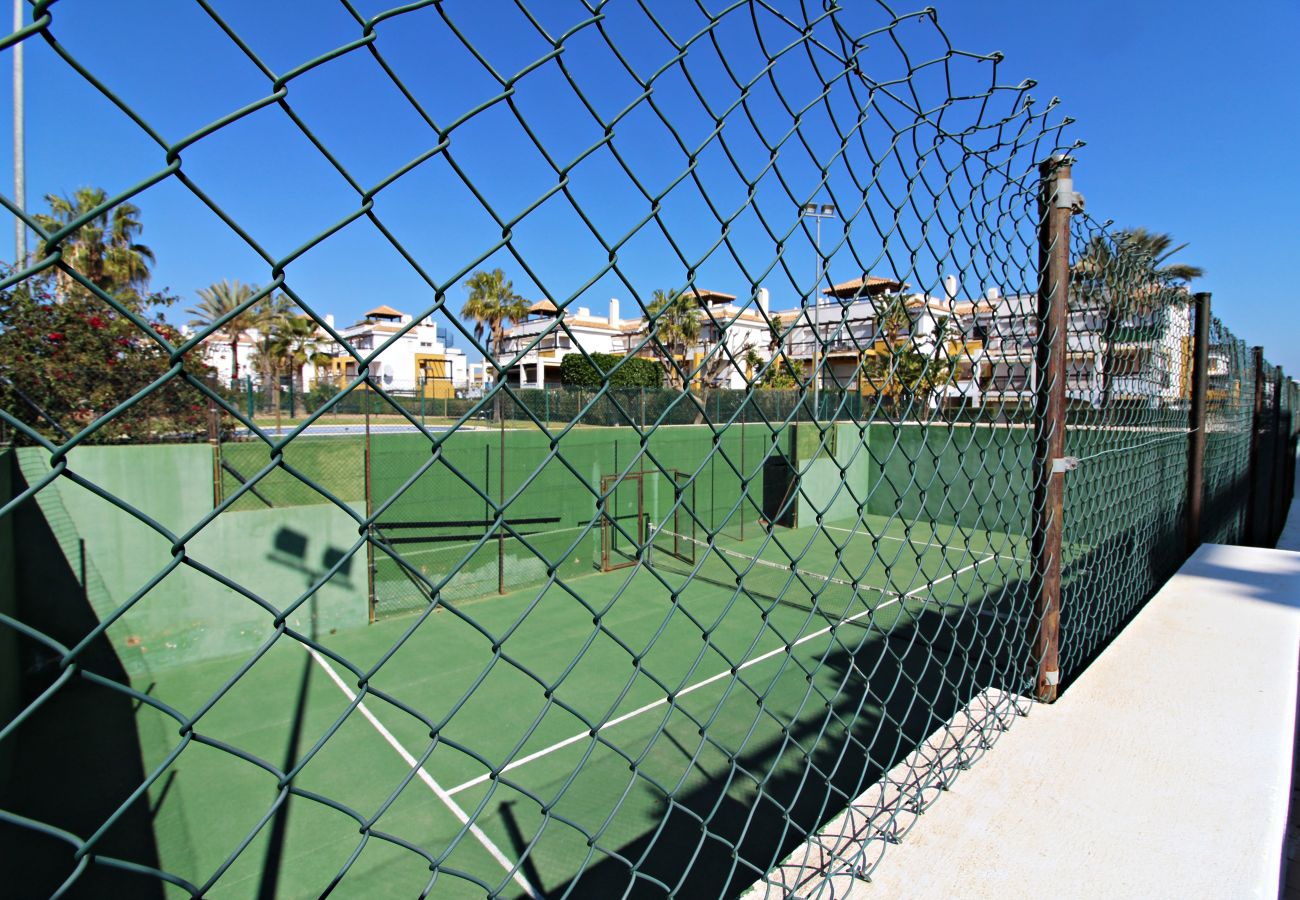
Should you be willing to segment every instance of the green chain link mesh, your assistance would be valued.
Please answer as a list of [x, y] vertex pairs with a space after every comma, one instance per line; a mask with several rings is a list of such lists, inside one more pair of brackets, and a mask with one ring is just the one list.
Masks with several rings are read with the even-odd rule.
[[[38, 252], [0, 280], [5, 295], [51, 285], [77, 292], [168, 359], [160, 374], [121, 384], [71, 419], [46, 413], [39, 388], [7, 360], [0, 561], [11, 599], [1, 611], [0, 832], [12, 877], [34, 896], [604, 897], [825, 896], [835, 878], [865, 877], [926, 806], [1011, 723], [1035, 688], [1044, 472], [1040, 399], [1056, 376], [1065, 379], [1067, 478], [1062, 556], [1061, 671], [1067, 684], [1185, 559], [1195, 304], [1146, 257], [1083, 212], [1072, 216], [1065, 358], [1053, 359], [1039, 339], [1039, 162], [1067, 150], [1064, 116], [998, 76], [1000, 57], [954, 50], [932, 10], [898, 15], [882, 2], [842, 8], [791, 2], [568, 4], [414, 2], [369, 14], [341, 0], [351, 30], [330, 50], [275, 68], [217, 4], [196, 0], [192, 27], [215, 28], [261, 83], [261, 96], [183, 136], [167, 134], [59, 38], [81, 6], [42, 1], [0, 47], [38, 46], [153, 142], [152, 173], [53, 232], [0, 196], [39, 238]], [[159, 326], [147, 311], [104, 291], [68, 248], [88, 222], [165, 188], [185, 192], [262, 266], [266, 283], [239, 311], [280, 293], [338, 344], [357, 375], [287, 400], [265, 385], [216, 383], [202, 364], [203, 345], [236, 313], [188, 335]], [[385, 347], [350, 347], [293, 273], [352, 227], [379, 234], [396, 264], [421, 285], [422, 309], [389, 340], [434, 317], [505, 373], [480, 397], [391, 389], [368, 373]], [[1282, 526], [1276, 486], [1295, 450], [1296, 392], [1215, 319], [1209, 331], [1203, 538], [1263, 543]], [[184, 162], [252, 116], [273, 116], [351, 191], [351, 208], [290, 249], [273, 227], [245, 225]], [[352, 64], [379, 72], [424, 136], [424, 151], [388, 172], [345, 160], [294, 97], [319, 71]], [[664, 281], [703, 291], [706, 271], [734, 271], [736, 301], [692, 314], [721, 335], [756, 317], [773, 337], [757, 361], [731, 340], [710, 340], [690, 359], [624, 257], [656, 247]], [[665, 360], [680, 389], [616, 387], [583, 347], [568, 315], [611, 278], [646, 320], [623, 352]], [[528, 282], [562, 314], [499, 353], [456, 316], [457, 287], [476, 269], [501, 265]], [[472, 250], [447, 267], [385, 216], [385, 200], [407, 180], [436, 167], [446, 189], [437, 215], [463, 220]], [[459, 149], [458, 134], [484, 127], [548, 172], [548, 187], [515, 197]], [[595, 387], [521, 387], [509, 376], [561, 334], [603, 374]], [[434, 92], [387, 40], [401, 28], [420, 28], [457, 50], [457, 80]], [[132, 435], [132, 417], [173, 395], [211, 412], [210, 443], [175, 445], [162, 424]], [[532, 239], [533, 222], [558, 207], [590, 241], [563, 272]], [[819, 238], [800, 209], [825, 197], [838, 208], [843, 228], [818, 247], [816, 279], [802, 270]], [[485, 42], [494, 15], [529, 29], [536, 56], [513, 56]], [[617, 216], [590, 198], [615, 186], [628, 200]], [[765, 284], [796, 309], [783, 319], [766, 305]], [[570, 109], [558, 132], [537, 92]], [[715, 386], [718, 372], [743, 374], [745, 389]], [[714, 227], [708, 242], [682, 216]]]

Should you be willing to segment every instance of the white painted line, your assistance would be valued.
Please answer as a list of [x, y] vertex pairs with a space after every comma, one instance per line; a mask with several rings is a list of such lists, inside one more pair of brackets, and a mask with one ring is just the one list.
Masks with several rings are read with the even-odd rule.
[[[451, 811], [488, 852], [512, 877], [515, 882], [534, 900], [541, 900], [542, 896], [520, 873], [517, 865], [513, 864], [481, 829], [471, 822], [467, 814], [422, 766], [417, 766], [417, 760], [392, 734], [367, 707], [363, 701], [356, 707], [409, 767], [415, 768], [417, 775]], [[323, 656], [312, 647], [306, 647], [307, 651], [351, 702], [356, 701], [356, 695]]]
[[[667, 704], [669, 699], [664, 697], [603, 723], [593, 731], [589, 730], [579, 733], [512, 762], [502, 768], [498, 774], [503, 774], [585, 739], [594, 738], [595, 734]], [[838, 628], [902, 601], [999, 557], [989, 556], [905, 594], [900, 595], [894, 594], [892, 599], [800, 638], [791, 645], [791, 649], [822, 636]], [[732, 670], [728, 668], [677, 692], [674, 696], [681, 697], [732, 675]], [[783, 645], [749, 660], [736, 667], [736, 674], [744, 670], [785, 652], [787, 648]], [[451, 796], [488, 781], [494, 777], [490, 772], [448, 789], [447, 794]]]

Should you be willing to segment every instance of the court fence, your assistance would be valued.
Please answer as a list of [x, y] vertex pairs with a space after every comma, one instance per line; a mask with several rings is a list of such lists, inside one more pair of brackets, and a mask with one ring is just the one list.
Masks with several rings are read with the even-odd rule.
[[[332, 50], [279, 71], [206, 1], [199, 15], [265, 85], [265, 96], [170, 141], [58, 36], [78, 12], [43, 0], [0, 51], [35, 48], [158, 147], [154, 174], [56, 218], [29, 215], [19, 198], [0, 199], [37, 243], [0, 281], [1, 342], [26, 340], [35, 356], [0, 379], [6, 448], [0, 467], [0, 825], [5, 883], [30, 896], [646, 896], [829, 895], [837, 880], [865, 878], [926, 806], [1034, 701], [1051, 703], [1203, 541], [1272, 545], [1289, 513], [1300, 423], [1297, 383], [1234, 335], [1147, 232], [1112, 230], [1084, 209], [1058, 109], [999, 79], [1000, 56], [954, 51], [933, 10], [899, 17], [881, 3], [848, 9], [745, 2], [685, 23], [638, 5], [588, 11], [575, 21], [518, 3], [508, 15], [541, 45], [475, 48], [483, 14], [416, 2], [368, 18], [342, 3], [351, 36]], [[642, 325], [622, 333], [627, 352], [662, 359], [666, 386], [744, 373], [745, 388], [522, 388], [502, 378], [474, 397], [388, 388], [371, 366], [421, 321], [443, 318], [494, 366], [536, 366], [542, 340], [564, 337], [584, 356], [578, 303], [606, 282], [632, 293]], [[188, 335], [162, 325], [129, 285], [106, 274], [94, 234], [164, 184], [213, 214], [270, 279]], [[355, 207], [284, 257], [240, 222], [181, 161], [258, 113], [278, 116], [355, 196]], [[354, 225], [428, 290], [427, 307], [372, 348], [345, 341], [295, 277], [294, 264]], [[309, 78], [361, 61], [427, 129], [427, 150], [376, 181], [354, 174], [297, 105]], [[360, 374], [305, 392], [216, 382], [204, 346], [273, 295], [283, 296]], [[556, 314], [498, 358], [490, 314], [477, 330], [450, 307], [449, 292], [500, 263], [547, 298]], [[491, 180], [460, 158], [461, 135], [491, 121], [495, 143], [536, 154], [555, 184], [510, 215]], [[385, 199], [424, 165], [464, 189], [433, 218], [457, 220], [445, 254], [427, 260]], [[574, 212], [602, 253], [563, 272], [525, 232], [552, 202]], [[468, 95], [469, 77], [444, 80], [436, 114], [423, 104], [395, 22], [424, 27], [419, 63], [448, 58], [489, 85], [487, 99]], [[811, 862], [796, 849], [880, 784], [892, 785], [859, 839]], [[67, 360], [72, 331], [11, 327], [19, 320], [85, 328], [101, 365], [139, 366], [93, 397], [67, 397], [90, 354]], [[541, 126], [537, 85], [595, 128], [585, 149]], [[677, 291], [654, 297], [628, 260], [641, 238]], [[743, 289], [699, 304], [705, 273], [728, 273]], [[765, 278], [798, 299], [794, 314], [770, 313]], [[613, 209], [600, 198], [616, 181], [640, 199]], [[796, 247], [812, 251], [817, 277], [797, 276]], [[473, 286], [482, 305], [517, 300]], [[823, 247], [823, 217], [841, 224]], [[165, 402], [163, 430], [146, 401]], [[599, 155], [603, 180], [582, 164]]]

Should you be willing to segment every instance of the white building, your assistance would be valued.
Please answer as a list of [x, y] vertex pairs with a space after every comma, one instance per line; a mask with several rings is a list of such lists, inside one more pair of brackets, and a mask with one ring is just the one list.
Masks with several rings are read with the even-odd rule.
[[[263, 377], [258, 358], [262, 334], [254, 327], [240, 334], [234, 352], [237, 362], [236, 387], [250, 383], [260, 387]], [[204, 339], [201, 345], [203, 362], [214, 369], [219, 382], [229, 387], [232, 381], [231, 374], [232, 347], [229, 337], [220, 331]], [[297, 384], [309, 389], [315, 379], [315, 368], [305, 363], [298, 375]], [[289, 374], [286, 370], [282, 375], [287, 379]], [[326, 337], [322, 330], [321, 336]]]
[[[409, 327], [413, 317], [388, 306], [382, 305], [365, 313], [361, 321], [337, 331], [358, 354], [364, 356], [391, 341], [370, 364], [371, 375], [381, 388], [402, 391], [423, 391], [429, 397], [449, 397], [468, 388], [469, 376], [467, 357], [460, 349], [453, 347], [446, 331], [427, 319]], [[356, 359], [330, 340], [321, 349], [332, 357], [329, 363], [319, 367], [319, 377], [341, 385], [358, 376]]]
[[689, 289], [698, 303], [699, 335], [683, 354], [652, 339], [651, 324], [647, 318], [636, 319], [625, 331], [622, 348], [618, 352], [663, 360], [665, 352], [672, 349], [674, 359], [681, 368], [693, 374], [692, 385], [697, 386], [744, 389], [756, 374], [752, 361], [766, 362], [771, 356], [772, 332], [770, 325], [770, 295], [767, 289], [759, 287], [745, 302], [738, 304], [736, 296], [712, 290]]
[[[337, 331], [362, 357], [388, 341], [393, 341], [371, 364], [371, 373], [378, 384], [386, 389], [405, 391], [425, 390], [427, 397], [445, 397], [466, 389], [469, 377], [467, 360], [463, 351], [453, 347], [447, 331], [426, 319], [394, 338], [404, 327], [410, 325], [412, 317], [388, 306], [380, 306], [365, 313], [362, 320]], [[317, 329], [318, 351], [330, 358], [320, 365], [304, 364], [297, 382], [304, 389], [309, 389], [318, 381], [341, 385], [357, 376], [357, 361], [321, 329]], [[243, 383], [247, 378], [259, 386], [263, 378], [256, 359], [261, 336], [256, 328], [239, 335], [237, 350], [237, 381]], [[217, 333], [203, 341], [203, 361], [214, 368], [220, 382], [230, 385], [232, 345], [226, 335]], [[328, 314], [324, 319], [331, 328], [335, 327], [334, 317]]]
[[[868, 361], [895, 352], [899, 346], [907, 346], [927, 355], [935, 352], [941, 321], [950, 323], [943, 328], [946, 354], [955, 364], [962, 354], [954, 309], [955, 277], [946, 279], [949, 299], [938, 299], [922, 293], [906, 294], [907, 285], [892, 279], [867, 276], [837, 284], [822, 291], [824, 299], [813, 305], [780, 313], [781, 327], [786, 336], [782, 346], [787, 357], [806, 373], [816, 365], [821, 371], [821, 386], [872, 394], [881, 386], [873, 383], [868, 373]], [[940, 392], [940, 396], [965, 396], [972, 390], [973, 374], [955, 365], [951, 382]], [[878, 319], [887, 315], [901, 297], [908, 321], [891, 324], [890, 334]]]
[[[581, 348], [588, 353], [620, 353], [625, 324], [620, 318], [619, 300], [611, 298], [608, 315], [602, 317], [593, 315], [588, 307], [560, 311], [550, 300], [544, 299], [529, 306], [529, 318], [506, 329], [502, 347], [493, 351], [499, 362], [508, 367], [507, 378], [510, 383], [523, 387], [539, 388], [560, 383], [560, 366], [563, 358]], [[490, 382], [494, 373], [488, 372], [485, 377]], [[482, 364], [476, 364], [476, 376], [481, 370]]]
[[[508, 367], [507, 379], [522, 387], [541, 387], [560, 384], [560, 367], [564, 357], [577, 352], [631, 355], [662, 360], [667, 349], [652, 340], [650, 324], [645, 317], [622, 319], [619, 299], [611, 298], [606, 316], [594, 316], [587, 307], [559, 310], [547, 299], [531, 305], [528, 319], [507, 329], [498, 361]], [[767, 360], [770, 340], [767, 322], [768, 292], [760, 288], [749, 302], [737, 306], [735, 296], [715, 291], [692, 289], [691, 294], [699, 301], [699, 339], [682, 354], [679, 349], [674, 354], [680, 365], [695, 373], [694, 383], [744, 389], [750, 374], [747, 359], [751, 351]], [[479, 377], [478, 363], [470, 380]]]
[[[820, 364], [823, 386], [872, 394], [879, 388], [868, 375], [870, 360], [908, 347], [949, 362], [952, 374], [930, 399], [931, 404], [1030, 403], [1036, 390], [1037, 296], [1032, 294], [1004, 296], [994, 287], [976, 300], [958, 300], [959, 282], [952, 274], [944, 279], [944, 297], [907, 292], [908, 286], [893, 279], [865, 276], [823, 290], [823, 299], [814, 305], [771, 313], [768, 290], [760, 288], [749, 301], [738, 304], [735, 296], [715, 291], [691, 289], [699, 304], [699, 338], [684, 354], [673, 348], [678, 364], [694, 373], [692, 385], [744, 389], [754, 379], [753, 363], [770, 361], [777, 331], [782, 353], [804, 374]], [[1077, 296], [1072, 300], [1067, 329], [1067, 397], [1072, 401], [1100, 405], [1108, 389], [1113, 400], [1145, 402], [1174, 401], [1183, 395], [1185, 378], [1168, 374], [1187, 370], [1188, 304], [1139, 305], [1115, 326], [1109, 354], [1105, 350], [1105, 311]], [[580, 350], [663, 360], [666, 349], [653, 339], [647, 318], [621, 319], [619, 301], [612, 298], [607, 316], [593, 316], [589, 309], [559, 310], [547, 299], [532, 305], [528, 319], [506, 330], [501, 357], [511, 383], [525, 388], [559, 384], [562, 358]], [[877, 321], [896, 301], [900, 297], [908, 314], [906, 324], [894, 323], [888, 335]], [[470, 383], [482, 388], [495, 374], [477, 363], [470, 366]], [[1103, 370], [1109, 359], [1109, 385]]]
[[[231, 372], [232, 350], [230, 339], [223, 333], [219, 332], [206, 338], [202, 343], [202, 357], [203, 363], [213, 368], [219, 381], [224, 385], [230, 386], [232, 381]], [[237, 362], [236, 383], [244, 383], [246, 378], [250, 378], [255, 382], [260, 381], [260, 374], [255, 368], [256, 342], [256, 330], [252, 334], [244, 333], [239, 336], [234, 352]]]
[[[1110, 324], [1110, 345], [1107, 349], [1107, 314], [1100, 304], [1075, 295], [1071, 300], [1066, 327], [1066, 399], [1100, 407], [1108, 390], [1112, 401], [1146, 403], [1174, 402], [1186, 396], [1189, 362], [1190, 304], [1167, 302], [1146, 306], [1136, 302], [1120, 321]], [[1037, 295], [1027, 294], [1001, 297], [992, 289], [984, 299], [956, 305], [971, 352], [971, 364], [979, 388], [973, 402], [1031, 402], [1038, 383], [1036, 348], [1038, 338]]]

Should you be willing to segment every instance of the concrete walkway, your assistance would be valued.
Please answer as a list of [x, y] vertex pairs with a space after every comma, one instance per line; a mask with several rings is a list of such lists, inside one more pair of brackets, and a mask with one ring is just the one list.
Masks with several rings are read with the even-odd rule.
[[[1298, 503], [1285, 538], [1290, 551], [1204, 545], [1052, 707], [1034, 706], [929, 808], [897, 846], [889, 846], [869, 882], [847, 874], [828, 885], [803, 880], [815, 862], [807, 847], [775, 872], [793, 891], [755, 890], [753, 896], [838, 898], [1161, 898], [1278, 897], [1291, 782], [1297, 705], [1297, 667], [1300, 639], [1300, 511]], [[852, 829], [852, 809], [811, 844], [823, 854]]]

